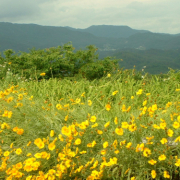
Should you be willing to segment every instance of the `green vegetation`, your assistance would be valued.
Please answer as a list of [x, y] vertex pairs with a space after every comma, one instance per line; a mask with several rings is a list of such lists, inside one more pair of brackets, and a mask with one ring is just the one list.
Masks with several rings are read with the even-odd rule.
[[146, 72], [153, 74], [168, 73], [168, 67], [175, 69], [180, 69], [179, 65], [180, 57], [180, 34], [172, 35], [173, 34], [153, 33], [148, 31], [131, 29], [130, 27], [126, 26], [110, 26], [106, 25], [92, 26], [88, 28], [84, 29], [78, 29], [67, 27], [62, 27], [42, 26], [34, 24], [18, 24], [6, 23], [0, 22], [0, 53], [8, 49], [13, 49], [17, 54], [20, 51], [31, 53], [32, 48], [37, 49], [46, 49], [52, 47], [64, 46], [66, 43], [71, 41], [76, 49], [75, 50], [83, 49], [90, 44], [95, 45], [98, 49], [99, 57], [103, 59], [108, 56], [114, 57], [120, 59], [124, 60], [119, 64], [126, 69], [132, 69], [135, 64], [136, 68], [139, 72], [143, 66], [146, 66]]
[[97, 50], [95, 46], [91, 45], [87, 47], [87, 50], [79, 50], [74, 53], [74, 48], [71, 43], [68, 43], [63, 46], [59, 46], [56, 48], [53, 47], [48, 49], [39, 50], [31, 49], [30, 53], [22, 52], [18, 54], [13, 52], [13, 50], [9, 49], [4, 52], [5, 58], [0, 55], [0, 65], [1, 63], [0, 72], [0, 78], [6, 77], [6, 73], [8, 73], [8, 76], [13, 76], [13, 79], [24, 78], [27, 80], [31, 79], [31, 80], [35, 79], [38, 80], [42, 79], [40, 75], [43, 71], [46, 75], [42, 77], [46, 79], [53, 78], [75, 77], [76, 76], [85, 78], [89, 80], [100, 78], [110, 72], [118, 69], [118, 60], [110, 58], [106, 58], [102, 60], [98, 60], [98, 56], [96, 53]]
[[128, 70], [117, 68], [117, 61], [107, 58], [97, 62], [96, 49], [94, 46], [89, 46], [86, 50], [74, 52], [71, 44], [67, 44], [63, 47], [51, 48], [43, 50], [33, 50], [29, 53], [13, 54], [13, 50], [8, 50], [4, 52], [6, 58], [0, 57], [0, 74], [1, 72], [0, 90], [0, 179], [14, 180], [15, 179], [38, 180], [73, 179], [77, 180], [84, 179], [90, 180], [101, 179], [139, 180], [152, 179], [162, 180], [167, 179], [176, 180], [180, 179], [179, 169], [180, 165], [180, 138], [179, 134], [180, 124], [180, 84], [180, 71], [176, 71], [171, 68], [167, 74], [157, 75], [151, 75], [134, 69]]
[[119, 62], [120, 66], [125, 68], [126, 69], [132, 69], [135, 64], [137, 70], [140, 71], [142, 70], [144, 66], [146, 66], [145, 71], [151, 74], [159, 74], [161, 73], [166, 74], [169, 70], [168, 68], [176, 69], [180, 69], [180, 49], [172, 50], [168, 50], [150, 49], [146, 50], [130, 49], [126, 49], [122, 50], [117, 50], [113, 52], [111, 51], [105, 52], [100, 53], [100, 58], [103, 58], [107, 56], [115, 57], [118, 59], [122, 59], [124, 60]]

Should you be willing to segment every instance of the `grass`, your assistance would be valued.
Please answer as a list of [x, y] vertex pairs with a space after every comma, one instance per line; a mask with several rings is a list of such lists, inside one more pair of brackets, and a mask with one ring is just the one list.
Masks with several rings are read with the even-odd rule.
[[53, 79], [38, 81], [26, 81], [18, 80], [14, 77], [4, 80], [0, 82], [0, 154], [1, 158], [0, 165], [0, 179], [24, 179], [28, 180], [41, 179], [122, 179], [136, 180], [149, 179], [179, 179], [180, 153], [180, 138], [179, 134], [180, 124], [180, 97], [179, 72], [170, 71], [165, 79], [155, 76], [149, 78], [147, 74], [137, 80], [133, 71], [128, 71], [124, 70], [98, 80], [90, 81], [83, 79]]

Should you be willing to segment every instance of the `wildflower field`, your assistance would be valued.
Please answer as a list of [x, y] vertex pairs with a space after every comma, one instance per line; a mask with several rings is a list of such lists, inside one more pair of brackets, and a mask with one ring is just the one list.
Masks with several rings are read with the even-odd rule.
[[119, 70], [117, 73], [108, 75], [98, 80], [89, 81], [82, 78], [78, 80], [62, 79], [43, 79], [40, 81], [22, 81], [20, 80], [15, 83], [6, 80], [0, 81], [0, 179], [44, 180], [69, 179], [81, 180], [86, 179], [88, 180], [99, 179], [145, 180], [152, 179], [171, 179], [176, 180], [180, 179], [179, 167], [180, 163], [180, 72], [169, 71], [166, 79], [155, 76], [148, 78], [146, 75], [138, 80], [134, 78], [134, 70]]

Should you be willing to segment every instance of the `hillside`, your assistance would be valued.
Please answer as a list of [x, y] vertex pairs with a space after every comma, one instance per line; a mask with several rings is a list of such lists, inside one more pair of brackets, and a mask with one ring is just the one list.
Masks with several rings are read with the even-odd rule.
[[136, 30], [131, 28], [127, 26], [112, 26], [106, 25], [92, 26], [88, 28], [84, 29], [77, 29], [69, 27], [64, 27], [42, 26], [34, 24], [16, 24], [0, 22], [0, 53], [8, 49], [12, 49], [17, 52], [19, 51], [23, 51], [27, 52], [34, 47], [36, 49], [41, 49], [53, 47], [61, 46], [71, 41], [76, 50], [80, 49], [84, 49], [89, 45], [95, 45], [98, 49], [99, 57], [103, 58], [106, 56], [112, 56], [125, 60], [119, 64], [123, 67], [128, 69], [133, 67], [135, 65], [138, 70], [141, 70], [143, 66], [147, 66], [146, 71], [153, 74], [166, 73], [169, 67], [176, 69], [180, 69], [179, 63], [180, 61], [180, 55], [179, 51], [180, 47], [180, 34], [174, 34], [154, 33], [149, 31], [141, 30]]
[[135, 65], [137, 70], [142, 70], [144, 66], [146, 66], [145, 71], [151, 74], [158, 74], [162, 73], [164, 74], [168, 72], [169, 71], [169, 67], [173, 69], [180, 69], [180, 49], [174, 50], [170, 50], [150, 49], [146, 50], [130, 49], [124, 49], [122, 50], [117, 50], [113, 52], [111, 51], [101, 52], [99, 57], [102, 59], [107, 56], [110, 56], [115, 57], [118, 59], [122, 59], [124, 60], [119, 63], [121, 65], [120, 66], [126, 69], [132, 69], [134, 66]]
[[[119, 27], [113, 26], [92, 26], [86, 29], [82, 30], [75, 30], [74, 28], [60, 27], [47, 26], [43, 26], [32, 24], [20, 24], [4, 23], [0, 23], [0, 51], [4, 51], [6, 49], [12, 49], [16, 51], [28, 51], [28, 49], [33, 47], [37, 48], [42, 48], [55, 47], [59, 45], [62, 45], [70, 41], [71, 41], [76, 49], [83, 48], [91, 44], [92, 44], [99, 48], [101, 51], [114, 50], [126, 48], [147, 49], [153, 48], [160, 49], [176, 49], [180, 48], [180, 35], [175, 35], [155, 33], [144, 31], [134, 30], [128, 27], [120, 26]], [[100, 37], [101, 32], [101, 35], [106, 37]]]
[[90, 33], [98, 37], [103, 37], [120, 38], [127, 38], [132, 35], [142, 33], [146, 33], [151, 31], [141, 30], [136, 30], [131, 28], [127, 26], [120, 26], [104, 25], [94, 25], [92, 26], [91, 26], [85, 29], [77, 29], [69, 27], [66, 28], [68, 28], [75, 31], [86, 32]]

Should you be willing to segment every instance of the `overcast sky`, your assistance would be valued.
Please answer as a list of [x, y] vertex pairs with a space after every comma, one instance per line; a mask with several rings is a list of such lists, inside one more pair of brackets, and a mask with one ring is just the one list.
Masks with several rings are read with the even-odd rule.
[[149, 30], [153, 32], [169, 33], [173, 34], [180, 33], [180, 0], [0, 0], [0, 22], [25, 23], [27, 24], [32, 23], [41, 25], [60, 26], [68, 26], [76, 28], [86, 28], [92, 25], [126, 25], [134, 29]]

